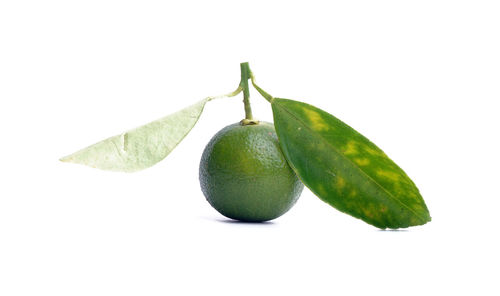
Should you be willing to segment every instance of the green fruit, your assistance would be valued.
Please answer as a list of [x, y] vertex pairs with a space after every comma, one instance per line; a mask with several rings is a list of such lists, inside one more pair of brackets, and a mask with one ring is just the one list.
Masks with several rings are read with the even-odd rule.
[[254, 124], [237, 123], [225, 127], [214, 136], [206, 146], [201, 159], [199, 175], [201, 188], [208, 202], [218, 211], [226, 217], [238, 220], [256, 222], [271, 220], [283, 215], [296, 203], [304, 186], [290, 167], [281, 151], [273, 125], [266, 122], [261, 122]]

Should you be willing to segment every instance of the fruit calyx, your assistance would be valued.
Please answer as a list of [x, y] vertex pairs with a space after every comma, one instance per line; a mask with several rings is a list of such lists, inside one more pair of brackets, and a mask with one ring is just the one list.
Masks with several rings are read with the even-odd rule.
[[240, 121], [240, 125], [244, 126], [249, 125], [258, 125], [260, 122], [258, 120], [252, 119], [245, 119], [247, 118], [244, 119]]

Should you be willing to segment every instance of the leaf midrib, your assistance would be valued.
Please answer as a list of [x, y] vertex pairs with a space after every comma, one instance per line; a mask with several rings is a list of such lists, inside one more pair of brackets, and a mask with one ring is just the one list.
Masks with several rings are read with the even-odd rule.
[[[374, 184], [383, 191], [393, 200], [397, 202], [402, 205], [415, 215], [421, 219], [425, 222], [427, 219], [416, 212], [406, 204], [401, 201], [388, 191], [368, 174], [358, 166], [353, 163], [353, 161], [348, 158], [342, 153], [340, 153], [338, 149], [327, 141], [320, 133], [316, 133], [318, 137], [324, 141], [329, 146], [339, 155], [345, 159], [355, 168], [368, 178]], [[280, 106], [279, 103], [276, 103], [276, 100], [273, 100], [273, 104], [274, 103], [283, 110], [296, 120], [301, 123], [304, 127], [312, 132], [314, 131], [300, 119], [297, 117], [283, 106]]]

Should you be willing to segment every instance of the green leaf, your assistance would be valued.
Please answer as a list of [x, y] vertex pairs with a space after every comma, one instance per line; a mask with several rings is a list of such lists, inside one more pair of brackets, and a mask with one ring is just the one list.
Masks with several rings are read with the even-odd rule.
[[384, 152], [366, 138], [344, 123], [327, 112], [305, 103], [286, 99], [275, 98], [271, 100], [275, 126], [282, 150], [293, 169], [306, 186], [322, 200], [341, 211], [380, 228], [400, 228], [424, 224], [431, 220], [427, 207], [416, 186], [401, 168], [396, 165]]
[[68, 156], [62, 158], [61, 161], [81, 164], [105, 170], [131, 172], [138, 171], [152, 166], [165, 158], [182, 140], [190, 131], [198, 120], [205, 105], [212, 98], [206, 98], [193, 105], [160, 119], [124, 133], [104, 140], [81, 150]]

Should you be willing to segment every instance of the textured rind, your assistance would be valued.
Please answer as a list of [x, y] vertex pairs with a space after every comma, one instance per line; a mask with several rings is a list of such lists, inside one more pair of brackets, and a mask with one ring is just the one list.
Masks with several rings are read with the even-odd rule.
[[218, 132], [207, 145], [203, 153], [200, 163], [199, 177], [202, 190], [208, 202], [223, 215], [230, 218], [245, 221], [265, 221], [277, 218], [289, 210], [297, 201], [304, 187], [288, 164], [280, 149], [274, 129], [272, 124], [261, 122], [257, 125], [249, 125], [243, 126], [238, 123], [227, 126]]
[[379, 228], [402, 228], [424, 224], [431, 220], [427, 207], [416, 186], [401, 168], [396, 165], [385, 153], [366, 138], [344, 123], [328, 113], [311, 105], [292, 100], [275, 98], [272, 103], [275, 125], [281, 147], [289, 163], [305, 185], [321, 199], [341, 211], [351, 215]]
[[204, 99], [193, 105], [165, 117], [119, 135], [111, 137], [74, 153], [61, 159], [61, 161], [82, 164], [92, 167], [104, 170], [130, 172], [138, 171], [152, 166], [165, 158], [182, 140], [189, 132], [197, 122], [201, 114], [208, 99]]

